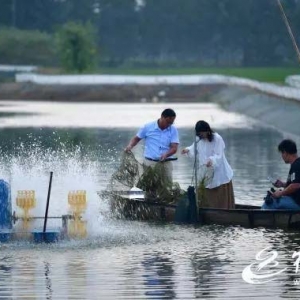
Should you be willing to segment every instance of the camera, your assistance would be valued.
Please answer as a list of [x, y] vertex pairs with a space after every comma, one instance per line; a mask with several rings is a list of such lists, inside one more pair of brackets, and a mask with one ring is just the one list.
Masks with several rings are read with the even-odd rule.
[[267, 194], [265, 198], [264, 199], [264, 200], [267, 205], [271, 205], [272, 204], [274, 199], [272, 197], [272, 192], [276, 192], [275, 191], [272, 187], [271, 190], [272, 191], [267, 191]]

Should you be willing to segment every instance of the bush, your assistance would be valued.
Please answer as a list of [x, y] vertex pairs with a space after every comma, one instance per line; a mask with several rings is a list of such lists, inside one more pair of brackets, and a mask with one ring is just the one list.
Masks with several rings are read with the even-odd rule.
[[60, 56], [61, 65], [65, 71], [72, 72], [77, 72], [81, 73], [86, 71], [90, 71], [94, 68], [95, 64], [96, 46], [95, 47], [94, 30], [90, 24], [84, 25], [77, 23], [70, 22], [66, 24], [58, 31], [57, 36], [58, 49]]
[[57, 65], [56, 50], [53, 41], [52, 35], [38, 31], [21, 30], [17, 29], [1, 28], [0, 31], [0, 64], [22, 64], [31, 65], [46, 66]]

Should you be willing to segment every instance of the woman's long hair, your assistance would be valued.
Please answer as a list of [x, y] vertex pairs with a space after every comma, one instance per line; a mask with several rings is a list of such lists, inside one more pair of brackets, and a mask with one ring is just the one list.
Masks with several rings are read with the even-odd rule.
[[210, 126], [206, 121], [202, 120], [201, 120], [196, 123], [195, 128], [196, 135], [198, 135], [200, 131], [201, 132], [208, 132], [208, 134], [207, 138], [210, 143], [213, 139], [213, 135], [214, 131], [212, 130]]

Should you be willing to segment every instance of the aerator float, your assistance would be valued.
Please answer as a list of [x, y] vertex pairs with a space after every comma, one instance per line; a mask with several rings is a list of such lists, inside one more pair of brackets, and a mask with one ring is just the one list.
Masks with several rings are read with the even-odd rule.
[[[53, 172], [51, 172], [50, 176], [46, 207], [44, 216], [32, 216], [29, 211], [36, 206], [35, 190], [21, 190], [17, 191], [16, 203], [17, 207], [21, 209], [22, 213], [18, 214], [14, 211], [12, 214], [11, 191], [9, 183], [0, 179], [0, 243], [20, 239], [27, 239], [37, 243], [44, 242], [49, 243], [56, 242], [62, 239], [77, 238], [83, 238], [87, 236], [86, 223], [82, 218], [82, 214], [85, 212], [87, 205], [86, 191], [82, 190], [72, 191], [68, 192], [68, 202], [70, 210], [70, 213], [62, 216], [48, 216]], [[61, 227], [56, 229], [51, 228], [47, 228], [47, 221], [53, 219], [62, 219]], [[43, 221], [43, 229], [35, 226], [38, 221]]]

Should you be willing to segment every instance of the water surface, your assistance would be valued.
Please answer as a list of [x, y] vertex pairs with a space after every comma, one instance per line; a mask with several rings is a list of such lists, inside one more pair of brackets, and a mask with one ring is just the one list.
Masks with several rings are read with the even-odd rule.
[[[49, 215], [59, 216], [68, 212], [67, 195], [70, 190], [87, 190], [88, 207], [84, 216], [88, 223], [88, 238], [81, 240], [64, 241], [53, 245], [35, 244], [27, 240], [19, 240], [0, 245], [0, 298], [11, 299], [227, 299], [299, 299], [298, 286], [294, 283], [298, 275], [295, 271], [293, 252], [298, 251], [299, 233], [279, 230], [249, 229], [237, 227], [208, 226], [198, 227], [113, 220], [108, 217], [108, 207], [97, 195], [96, 191], [105, 189], [109, 178], [119, 165], [123, 149], [142, 124], [157, 119], [164, 108], [173, 107], [177, 113], [176, 124], [179, 130], [181, 147], [192, 144], [193, 138], [193, 126], [200, 119], [206, 119], [217, 132], [223, 136], [226, 144], [226, 155], [234, 171], [234, 187], [236, 202], [260, 205], [265, 194], [270, 185], [267, 179], [268, 175], [278, 173], [284, 180], [289, 167], [282, 162], [276, 146], [287, 135], [238, 114], [228, 113], [211, 103], [205, 104], [77, 104], [38, 102], [1, 102], [0, 110], [1, 138], [1, 158], [0, 171], [3, 178], [11, 183], [13, 210], [21, 213], [15, 202], [17, 190], [35, 189], [37, 197], [37, 207], [31, 211], [34, 216], [44, 214], [50, 170], [54, 172]], [[280, 275], [272, 277], [272, 282], [254, 285], [242, 279], [242, 271], [255, 260], [256, 253], [268, 247], [269, 251], [277, 251], [279, 264], [266, 266], [263, 270], [267, 273], [285, 269]], [[191, 183], [193, 162], [179, 155], [175, 165], [174, 178], [185, 190]], [[142, 143], [133, 150], [139, 160], [142, 156]], [[53, 221], [50, 226], [61, 226]], [[22, 225], [14, 224], [16, 230]]]

